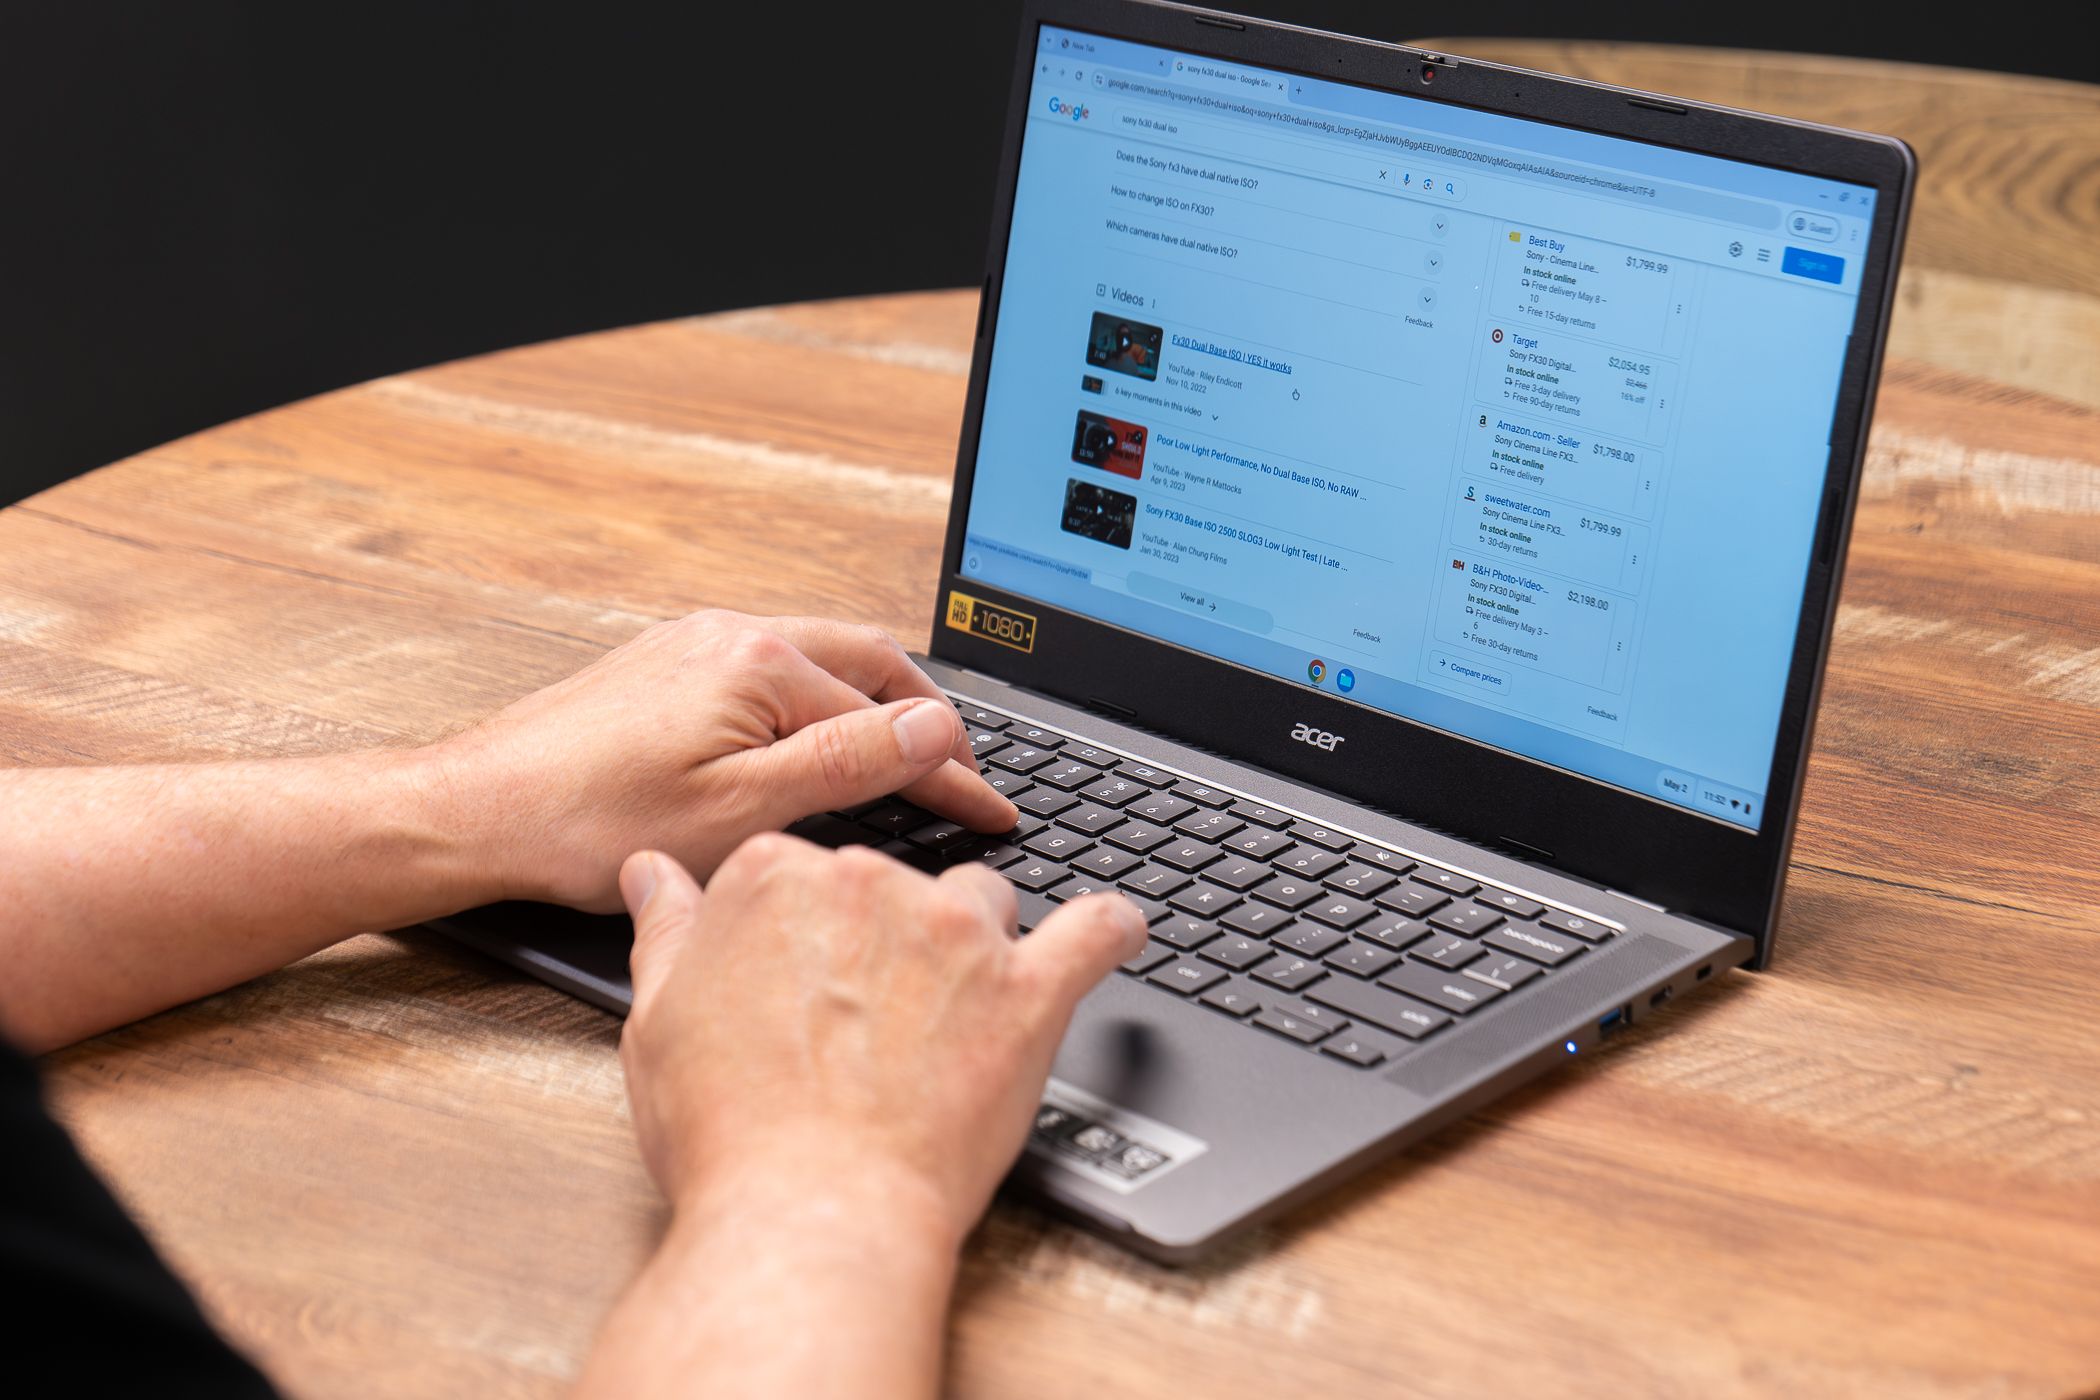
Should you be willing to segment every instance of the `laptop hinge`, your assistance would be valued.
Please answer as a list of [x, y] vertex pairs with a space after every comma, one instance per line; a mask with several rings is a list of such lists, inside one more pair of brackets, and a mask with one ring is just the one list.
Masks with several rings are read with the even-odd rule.
[[1671, 912], [1664, 906], [1643, 898], [1609, 887], [1601, 887], [1607, 893], [1621, 899], [1658, 913], [1667, 914]]

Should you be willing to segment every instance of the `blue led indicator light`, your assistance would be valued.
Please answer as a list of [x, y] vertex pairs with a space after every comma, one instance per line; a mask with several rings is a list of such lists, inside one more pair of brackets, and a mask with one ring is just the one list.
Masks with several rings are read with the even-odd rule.
[[1564, 1042], [1564, 1047], [1567, 1053], [1571, 1055], [1577, 1053], [1579, 1047], [1575, 1040], [1571, 1039]]

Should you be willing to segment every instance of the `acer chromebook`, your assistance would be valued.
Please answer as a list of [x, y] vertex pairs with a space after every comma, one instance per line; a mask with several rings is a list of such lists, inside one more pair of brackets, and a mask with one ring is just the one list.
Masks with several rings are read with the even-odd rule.
[[[925, 868], [983, 860], [1018, 886], [1024, 929], [1081, 891], [1123, 889], [1151, 918], [1151, 946], [1082, 1003], [1014, 1180], [1148, 1255], [1179, 1260], [1400, 1148], [1730, 971], [1768, 961], [1914, 171], [1901, 142], [1143, 0], [1035, 0], [1026, 8], [927, 671], [955, 697], [986, 770], [1024, 815], [1017, 831], [984, 839], [893, 799], [799, 824], [821, 843], [873, 842]], [[626, 1005], [626, 922], [509, 906], [451, 922], [458, 934], [604, 1006]]]

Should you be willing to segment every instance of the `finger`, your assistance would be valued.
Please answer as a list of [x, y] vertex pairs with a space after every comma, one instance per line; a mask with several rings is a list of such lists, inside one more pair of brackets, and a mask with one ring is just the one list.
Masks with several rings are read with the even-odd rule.
[[676, 860], [659, 852], [643, 851], [630, 855], [621, 868], [619, 882], [622, 897], [633, 919], [635, 935], [630, 963], [634, 1010], [639, 1011], [661, 985], [695, 924], [704, 896], [690, 874]]
[[[874, 627], [828, 619], [804, 617], [762, 618], [759, 623], [792, 643], [814, 663], [849, 686], [879, 703], [921, 696], [949, 703], [937, 685], [886, 632]], [[964, 767], [977, 772], [978, 764], [965, 732], [960, 738], [954, 756]]]
[[[914, 776], [890, 788], [866, 791], [832, 806], [844, 805], [899, 792], [916, 804], [982, 832], [1010, 831], [1019, 819], [1011, 802], [988, 786], [982, 775], [951, 760], [917, 765]], [[863, 694], [806, 658], [793, 659], [770, 676], [778, 713], [777, 730], [783, 740], [848, 714], [877, 714], [877, 707]], [[943, 698], [931, 702], [952, 726], [948, 733], [962, 740], [962, 726], [951, 705]], [[810, 807], [777, 816], [782, 825], [828, 807]], [[930, 714], [919, 721], [931, 725], [934, 719]], [[904, 704], [929, 703], [909, 699]]]
[[1036, 1009], [1043, 1027], [1060, 1035], [1078, 1001], [1116, 967], [1139, 953], [1147, 943], [1145, 918], [1135, 905], [1120, 895], [1103, 893], [1086, 896], [1060, 906], [1028, 936], [1012, 947], [1016, 968], [1040, 990]]
[[940, 882], [960, 890], [989, 915], [995, 927], [1008, 934], [1015, 932], [1018, 922], [1018, 903], [1013, 884], [987, 867], [973, 862], [947, 868], [939, 877]]
[[1011, 804], [976, 775], [962, 772], [948, 755], [961, 720], [945, 700], [910, 699], [887, 705], [850, 709], [799, 728], [763, 748], [740, 754], [735, 761], [756, 767], [751, 777], [760, 795], [761, 811], [771, 824], [784, 825], [810, 813], [838, 809], [904, 789], [913, 800], [978, 830], [1008, 830], [1017, 819]]

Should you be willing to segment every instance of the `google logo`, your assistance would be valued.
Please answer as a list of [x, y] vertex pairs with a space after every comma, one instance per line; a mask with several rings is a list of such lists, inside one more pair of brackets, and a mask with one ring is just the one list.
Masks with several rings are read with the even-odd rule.
[[1051, 113], [1061, 116], [1069, 115], [1075, 122], [1087, 119], [1090, 115], [1090, 109], [1082, 105], [1070, 104], [1053, 95], [1048, 102], [1048, 108]]

